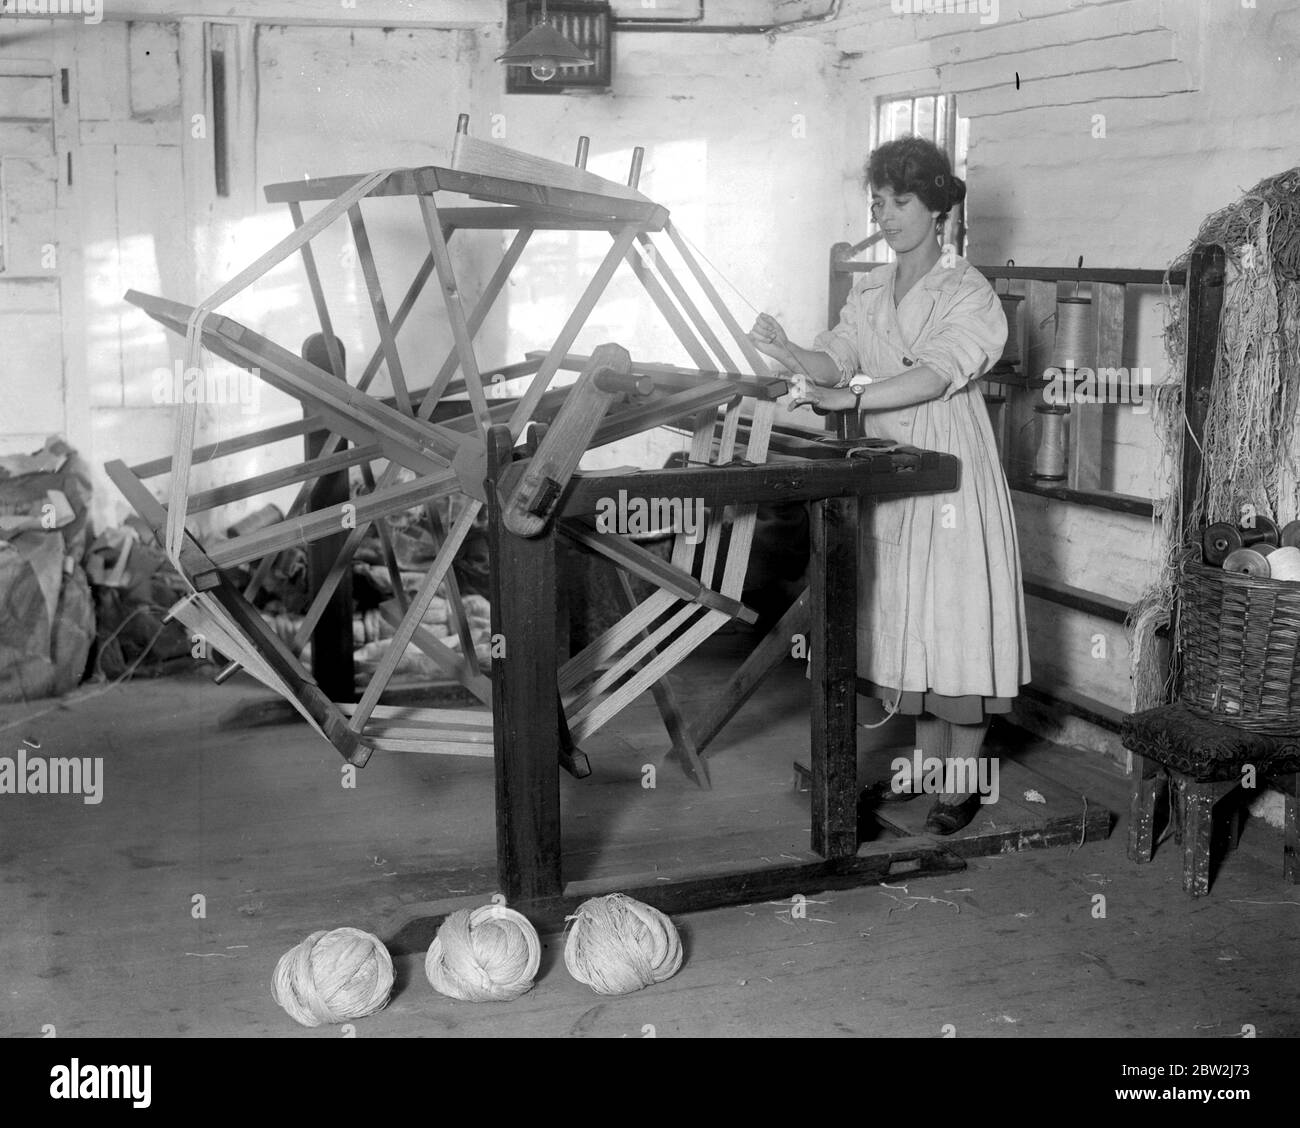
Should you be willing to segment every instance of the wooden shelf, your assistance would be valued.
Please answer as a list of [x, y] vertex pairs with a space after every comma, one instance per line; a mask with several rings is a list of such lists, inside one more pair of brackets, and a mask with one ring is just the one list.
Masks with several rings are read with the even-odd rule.
[[1013, 479], [1008, 482], [1014, 491], [1030, 495], [1046, 497], [1138, 516], [1151, 517], [1154, 513], [1154, 504], [1151, 499], [1116, 492], [1073, 489], [1063, 484], [1039, 482], [1031, 479]]

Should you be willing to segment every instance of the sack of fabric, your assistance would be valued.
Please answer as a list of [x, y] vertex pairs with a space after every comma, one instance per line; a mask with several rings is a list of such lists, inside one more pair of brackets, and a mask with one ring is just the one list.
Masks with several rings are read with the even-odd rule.
[[95, 633], [95, 619], [89, 584], [82, 569], [91, 489], [88, 469], [72, 449], [56, 436], [34, 455], [13, 455], [0, 459], [0, 701], [25, 701], [69, 692], [82, 680]]

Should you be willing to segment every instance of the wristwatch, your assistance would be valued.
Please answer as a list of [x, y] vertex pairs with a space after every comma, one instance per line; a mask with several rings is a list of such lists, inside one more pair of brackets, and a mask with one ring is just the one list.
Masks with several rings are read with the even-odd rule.
[[855, 397], [855, 408], [860, 408], [860, 404], [861, 398], [867, 386], [873, 382], [872, 378], [864, 374], [859, 374], [852, 377], [847, 385]]

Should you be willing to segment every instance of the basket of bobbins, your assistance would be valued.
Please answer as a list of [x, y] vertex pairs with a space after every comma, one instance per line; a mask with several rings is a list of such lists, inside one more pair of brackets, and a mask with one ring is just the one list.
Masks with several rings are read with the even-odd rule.
[[1300, 731], [1300, 520], [1280, 528], [1265, 516], [1255, 516], [1243, 524], [1219, 521], [1200, 530], [1200, 551], [1190, 551], [1180, 571], [1179, 643], [1182, 669], [1180, 697], [1189, 708], [1207, 719], [1261, 734], [1292, 735]]

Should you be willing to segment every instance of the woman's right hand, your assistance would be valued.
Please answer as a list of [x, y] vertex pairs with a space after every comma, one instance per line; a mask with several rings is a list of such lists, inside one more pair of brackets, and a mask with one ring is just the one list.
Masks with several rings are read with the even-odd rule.
[[797, 368], [785, 331], [776, 319], [764, 313], [758, 316], [748, 336], [758, 351], [792, 368]]

